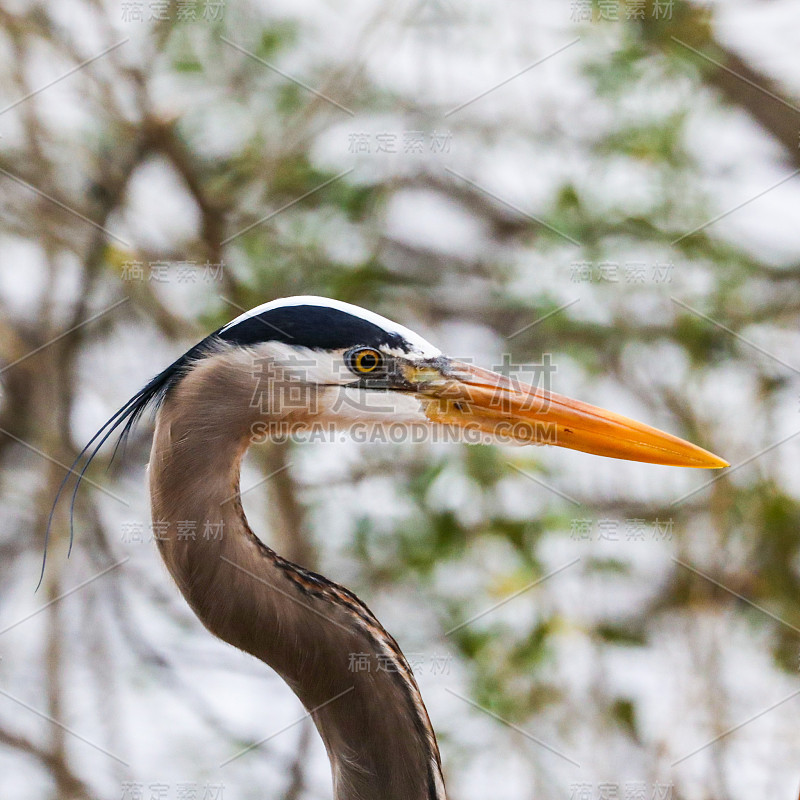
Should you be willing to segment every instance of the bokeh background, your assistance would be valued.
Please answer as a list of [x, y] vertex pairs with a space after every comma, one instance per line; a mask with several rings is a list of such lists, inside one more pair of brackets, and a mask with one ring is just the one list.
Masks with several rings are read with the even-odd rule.
[[184, 2], [75, 0], [53, 3], [1, 0], [0, 26], [0, 796], [17, 800], [100, 798], [104, 800], [312, 800], [331, 797], [329, 770], [320, 739], [291, 692], [265, 666], [208, 636], [172, 585], [152, 543], [145, 473], [152, 423], [145, 419], [112, 470], [104, 450], [76, 501], [74, 546], [69, 560], [66, 503], [55, 514], [47, 570], [37, 593], [47, 516], [66, 467], [99, 425], [152, 376], [207, 332], [254, 305], [289, 294], [321, 294], [361, 304], [411, 326], [452, 354], [525, 377], [550, 358], [553, 388], [668, 429], [726, 457], [733, 467], [721, 474], [610, 461], [558, 449], [335, 442], [253, 447], [243, 474], [244, 504], [254, 529], [278, 551], [354, 589], [395, 635], [413, 665], [440, 741], [451, 799], [685, 800], [796, 796], [800, 779], [800, 458], [800, 81], [798, 12], [790, 0], [727, 0], [723, 3], [483, 0]]

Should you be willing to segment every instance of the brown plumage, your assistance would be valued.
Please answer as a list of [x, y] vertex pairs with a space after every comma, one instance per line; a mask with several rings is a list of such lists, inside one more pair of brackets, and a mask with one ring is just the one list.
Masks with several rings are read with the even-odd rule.
[[[251, 354], [229, 348], [198, 363], [168, 394], [158, 414], [149, 470], [153, 522], [166, 532], [157, 544], [168, 568], [193, 611], [212, 633], [263, 661], [277, 671], [311, 713], [331, 759], [335, 800], [443, 800], [444, 792], [437, 743], [413, 674], [397, 643], [364, 604], [349, 590], [283, 559], [262, 543], [249, 529], [238, 495], [240, 461], [250, 442], [251, 425], [270, 416], [250, 403], [255, 390]], [[195, 522], [196, 538], [177, 535], [178, 522]], [[368, 653], [369, 670], [353, 668], [354, 656]], [[206, 522], [222, 531], [222, 537], [202, 536]], [[293, 424], [302, 424], [304, 415], [299, 411], [292, 416]]]
[[412, 331], [364, 309], [326, 298], [298, 297], [268, 302], [217, 330], [160, 373], [108, 420], [78, 456], [73, 468], [86, 456], [80, 477], [105, 441], [120, 428], [122, 441], [148, 405], [159, 406], [150, 464], [152, 514], [160, 552], [178, 587], [203, 624], [218, 637], [266, 662], [284, 679], [312, 715], [331, 761], [335, 800], [446, 800], [437, 741], [412, 672], [400, 649], [363, 602], [345, 588], [282, 558], [259, 540], [249, 528], [239, 498], [240, 463], [248, 446], [278, 428], [283, 433], [320, 423], [327, 429], [354, 425], [448, 427], [448, 432], [526, 444], [550, 444], [616, 458], [705, 469], [727, 466], [722, 459], [686, 441], [620, 415], [450, 359]]

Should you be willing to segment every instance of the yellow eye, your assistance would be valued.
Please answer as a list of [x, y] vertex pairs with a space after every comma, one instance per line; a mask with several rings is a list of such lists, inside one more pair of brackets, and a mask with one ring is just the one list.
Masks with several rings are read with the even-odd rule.
[[348, 362], [351, 369], [358, 374], [369, 374], [378, 370], [382, 363], [382, 355], [376, 350], [369, 348], [362, 348], [351, 353]]

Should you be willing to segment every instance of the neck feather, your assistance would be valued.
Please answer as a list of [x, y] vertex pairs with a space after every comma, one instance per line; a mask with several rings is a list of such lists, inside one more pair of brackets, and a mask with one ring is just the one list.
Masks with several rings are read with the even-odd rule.
[[445, 800], [438, 747], [413, 674], [395, 641], [358, 597], [336, 583], [285, 560], [261, 542], [249, 528], [239, 498], [240, 462], [250, 442], [251, 424], [271, 420], [253, 404], [252, 358], [232, 349], [205, 358], [171, 390], [159, 412], [150, 463], [150, 487], [154, 528], [160, 532], [158, 546], [169, 570], [188, 603], [206, 627], [218, 637], [264, 661], [282, 677], [312, 715], [331, 759], [335, 800]]

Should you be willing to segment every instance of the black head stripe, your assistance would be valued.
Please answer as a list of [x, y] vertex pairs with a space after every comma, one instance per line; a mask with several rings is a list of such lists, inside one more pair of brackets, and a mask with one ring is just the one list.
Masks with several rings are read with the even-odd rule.
[[410, 348], [404, 337], [397, 333], [387, 331], [373, 323], [342, 310], [325, 306], [309, 305], [296, 305], [275, 308], [241, 321], [217, 334], [224, 340], [243, 347], [271, 341], [280, 342], [295, 346], [329, 350], [348, 348], [360, 345], [374, 347], [386, 346], [408, 352]]
[[[308, 304], [277, 307], [214, 332], [189, 350], [155, 377], [100, 428], [80, 453], [58, 489], [48, 522], [45, 538], [45, 559], [47, 550], [47, 542], [55, 508], [71, 476], [77, 475], [70, 507], [70, 547], [72, 542], [74, 504], [81, 482], [90, 464], [104, 443], [118, 431], [119, 435], [114, 452], [124, 443], [133, 426], [148, 407], [157, 408], [171, 390], [194, 364], [214, 350], [214, 343], [219, 339], [234, 345], [249, 346], [272, 341], [285, 343], [293, 346], [327, 350], [347, 349], [359, 346], [377, 348], [382, 346], [409, 352], [412, 346], [401, 334], [389, 331], [361, 317], [333, 307]], [[46, 563], [43, 557], [42, 577]]]

